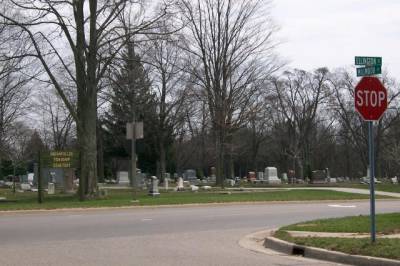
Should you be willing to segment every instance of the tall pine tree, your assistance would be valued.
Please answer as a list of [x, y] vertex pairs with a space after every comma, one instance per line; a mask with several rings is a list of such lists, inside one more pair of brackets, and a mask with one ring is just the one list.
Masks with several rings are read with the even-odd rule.
[[[156, 139], [153, 126], [156, 119], [156, 115], [155, 96], [151, 89], [151, 83], [141, 61], [140, 56], [135, 53], [133, 43], [130, 42], [123, 54], [120, 65], [112, 75], [111, 98], [111, 103], [109, 111], [105, 115], [102, 122], [102, 134], [104, 141], [103, 145], [104, 149], [105, 167], [111, 169], [110, 163], [113, 158], [129, 158], [131, 151], [129, 143], [131, 142], [126, 139], [126, 123], [135, 120], [144, 122], [144, 134], [145, 138], [137, 141], [138, 166], [144, 172], [155, 173], [157, 156], [156, 151]], [[133, 112], [136, 117], [131, 116]]]

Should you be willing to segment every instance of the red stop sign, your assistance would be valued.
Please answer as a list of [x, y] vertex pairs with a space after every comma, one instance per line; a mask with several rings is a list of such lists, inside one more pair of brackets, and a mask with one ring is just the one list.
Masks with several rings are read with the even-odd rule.
[[378, 78], [374, 77], [363, 77], [360, 81], [355, 88], [355, 93], [354, 97], [355, 101], [355, 106], [356, 110], [360, 113], [364, 120], [371, 121], [379, 120], [387, 108], [387, 91]]

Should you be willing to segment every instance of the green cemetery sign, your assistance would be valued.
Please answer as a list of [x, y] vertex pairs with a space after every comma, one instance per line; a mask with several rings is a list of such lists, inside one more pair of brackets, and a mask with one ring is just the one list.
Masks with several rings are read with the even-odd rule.
[[45, 152], [41, 153], [40, 157], [40, 161], [41, 167], [50, 168], [78, 168], [79, 158], [78, 152], [74, 151], [48, 151], [50, 152]]

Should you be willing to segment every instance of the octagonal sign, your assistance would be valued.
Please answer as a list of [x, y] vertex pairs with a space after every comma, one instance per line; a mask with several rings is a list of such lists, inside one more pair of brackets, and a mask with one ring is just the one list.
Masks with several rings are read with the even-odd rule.
[[378, 78], [374, 77], [363, 77], [360, 81], [355, 88], [355, 98], [354, 96], [355, 103], [355, 107], [364, 120], [369, 121], [374, 121], [379, 120], [387, 108], [387, 91]]

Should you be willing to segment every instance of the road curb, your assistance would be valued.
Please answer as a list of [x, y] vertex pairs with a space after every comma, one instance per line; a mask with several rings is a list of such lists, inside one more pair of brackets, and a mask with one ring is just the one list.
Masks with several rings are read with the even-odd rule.
[[319, 248], [305, 246], [299, 245], [292, 243], [270, 236], [265, 239], [264, 243], [264, 247], [278, 251], [286, 254], [295, 255], [300, 255], [304, 257], [328, 261], [345, 264], [368, 266], [400, 266], [400, 261], [396, 260], [381, 258], [367, 256], [353, 255], [348, 254], [340, 252], [327, 250]]
[[[108, 207], [80, 207], [64, 208], [46, 209], [42, 209], [0, 210], [0, 216], [5, 215], [24, 214], [47, 213], [79, 212], [92, 211], [99, 211], [122, 210], [148, 209], [165, 208], [176, 208], [199, 207], [237, 206], [244, 205], [249, 205], [280, 204], [284, 205], [289, 204], [302, 204], [306, 203], [310, 204], [325, 203], [359, 203], [368, 201], [368, 199], [349, 199], [345, 200], [321, 200], [287, 201], [251, 201], [225, 202], [203, 203], [174, 204], [156, 205], [131, 205]], [[377, 199], [377, 201], [400, 201], [400, 199], [392, 198], [394, 199]]]

